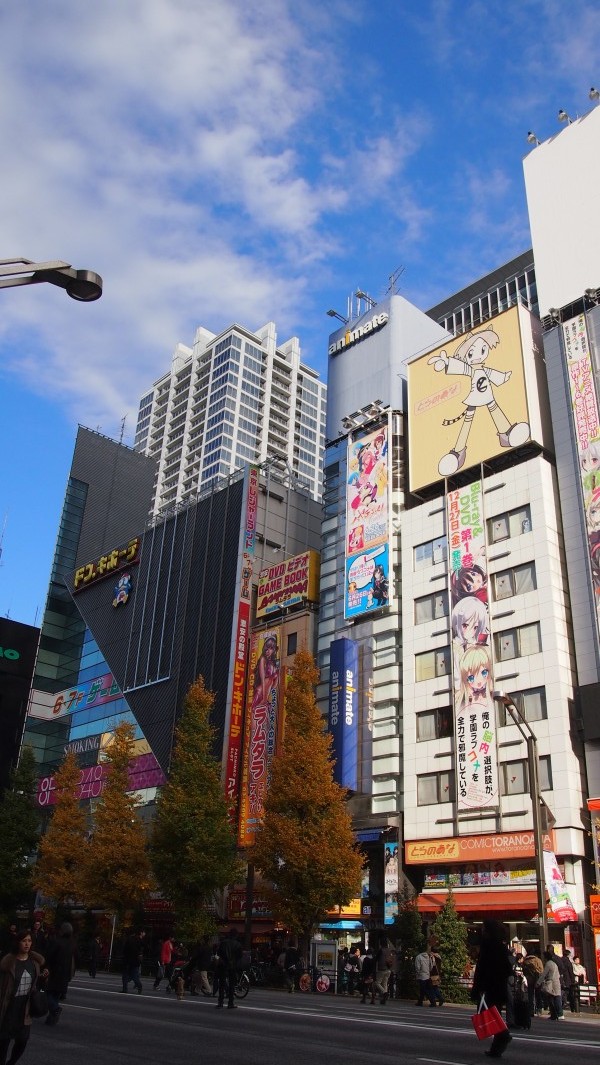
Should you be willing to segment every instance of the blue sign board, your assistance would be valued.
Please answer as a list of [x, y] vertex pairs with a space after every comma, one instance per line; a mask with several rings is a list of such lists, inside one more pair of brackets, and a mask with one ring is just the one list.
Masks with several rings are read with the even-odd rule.
[[333, 641], [330, 646], [329, 722], [329, 730], [333, 737], [333, 753], [336, 759], [334, 770], [334, 778], [339, 785], [354, 791], [358, 790], [358, 646], [356, 642], [347, 638], [341, 638]]

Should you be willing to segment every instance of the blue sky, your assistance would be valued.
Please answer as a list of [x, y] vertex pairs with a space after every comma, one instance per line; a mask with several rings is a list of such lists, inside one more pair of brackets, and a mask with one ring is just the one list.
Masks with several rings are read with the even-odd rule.
[[92, 5], [75, 0], [29, 0], [0, 7], [1, 258], [60, 259], [100, 272], [106, 285], [101, 301], [80, 306], [49, 284], [0, 292], [0, 528], [5, 524], [0, 574], [0, 613], [30, 624], [41, 618], [66, 480], [78, 422], [118, 438], [126, 414], [124, 442], [132, 443], [138, 398], [166, 370], [176, 342], [191, 345], [197, 325], [218, 332], [234, 320], [253, 328], [274, 319], [280, 340], [299, 335], [304, 359], [325, 374], [329, 307], [345, 310], [347, 298], [358, 287], [381, 299], [393, 272], [403, 266], [399, 291], [423, 310], [530, 246], [521, 162], [529, 129], [543, 140], [557, 132], [559, 107], [574, 115], [589, 110], [588, 88], [599, 83], [600, 22], [593, 2], [387, 0], [111, 0]]

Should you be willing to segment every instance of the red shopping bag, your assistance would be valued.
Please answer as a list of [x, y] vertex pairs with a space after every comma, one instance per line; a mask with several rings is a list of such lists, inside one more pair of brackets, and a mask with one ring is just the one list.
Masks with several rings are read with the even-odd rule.
[[488, 1008], [483, 996], [480, 1003], [478, 1012], [470, 1018], [479, 1041], [485, 1039], [507, 1030], [507, 1026], [496, 1006]]

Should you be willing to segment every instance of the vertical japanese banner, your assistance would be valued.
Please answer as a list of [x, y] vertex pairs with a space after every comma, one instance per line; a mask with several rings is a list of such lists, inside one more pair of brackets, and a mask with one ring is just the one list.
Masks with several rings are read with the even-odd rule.
[[554, 920], [563, 923], [579, 920], [575, 910], [568, 890], [561, 873], [554, 853], [544, 850], [543, 854], [545, 882], [549, 897], [549, 904]]
[[483, 510], [483, 485], [479, 479], [470, 485], [447, 493], [447, 520], [449, 555], [449, 600], [451, 607], [451, 626], [457, 786], [457, 807], [459, 812], [499, 806], [497, 753], [496, 715], [493, 697], [493, 666], [491, 650], [488, 602], [488, 583]]
[[232, 653], [228, 694], [228, 715], [225, 723], [226, 747], [225, 772], [225, 790], [232, 824], [237, 824], [241, 765], [243, 716], [249, 634], [252, 581], [258, 501], [259, 469], [255, 466], [248, 466], [246, 473], [246, 498], [244, 523], [241, 530], [240, 555], [238, 570], [236, 627]]
[[583, 313], [562, 324], [564, 349], [569, 383], [573, 423], [576, 441], [586, 527], [596, 609], [596, 626], [600, 634], [600, 418], [585, 316]]
[[347, 463], [345, 564], [346, 568], [345, 595], [345, 618], [353, 618], [390, 605], [390, 553], [391, 497], [389, 490], [390, 469], [389, 424], [383, 423], [369, 433], [355, 439], [348, 437]]
[[330, 642], [330, 668], [328, 726], [333, 737], [332, 752], [335, 758], [334, 779], [339, 785], [354, 791], [358, 791], [358, 647], [357, 642], [344, 637]]
[[279, 725], [279, 708], [281, 699], [280, 628], [254, 633], [251, 640], [250, 671], [244, 740], [244, 753], [240, 807], [238, 842], [240, 846], [252, 846], [264, 814], [264, 802], [270, 781], [271, 763], [276, 750]]
[[386, 843], [384, 846], [384, 892], [385, 896], [384, 913], [384, 924], [392, 924], [398, 912], [399, 870], [398, 847], [398, 843]]

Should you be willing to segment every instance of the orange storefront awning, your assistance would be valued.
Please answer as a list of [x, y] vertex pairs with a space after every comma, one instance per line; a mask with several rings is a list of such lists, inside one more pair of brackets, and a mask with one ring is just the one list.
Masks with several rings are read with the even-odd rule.
[[[537, 911], [537, 889], [508, 889], [492, 888], [487, 890], [483, 889], [454, 891], [454, 899], [456, 908], [459, 913], [470, 911], [530, 911], [533, 916]], [[417, 898], [418, 911], [422, 913], [439, 913], [447, 898], [447, 892], [424, 891]]]

